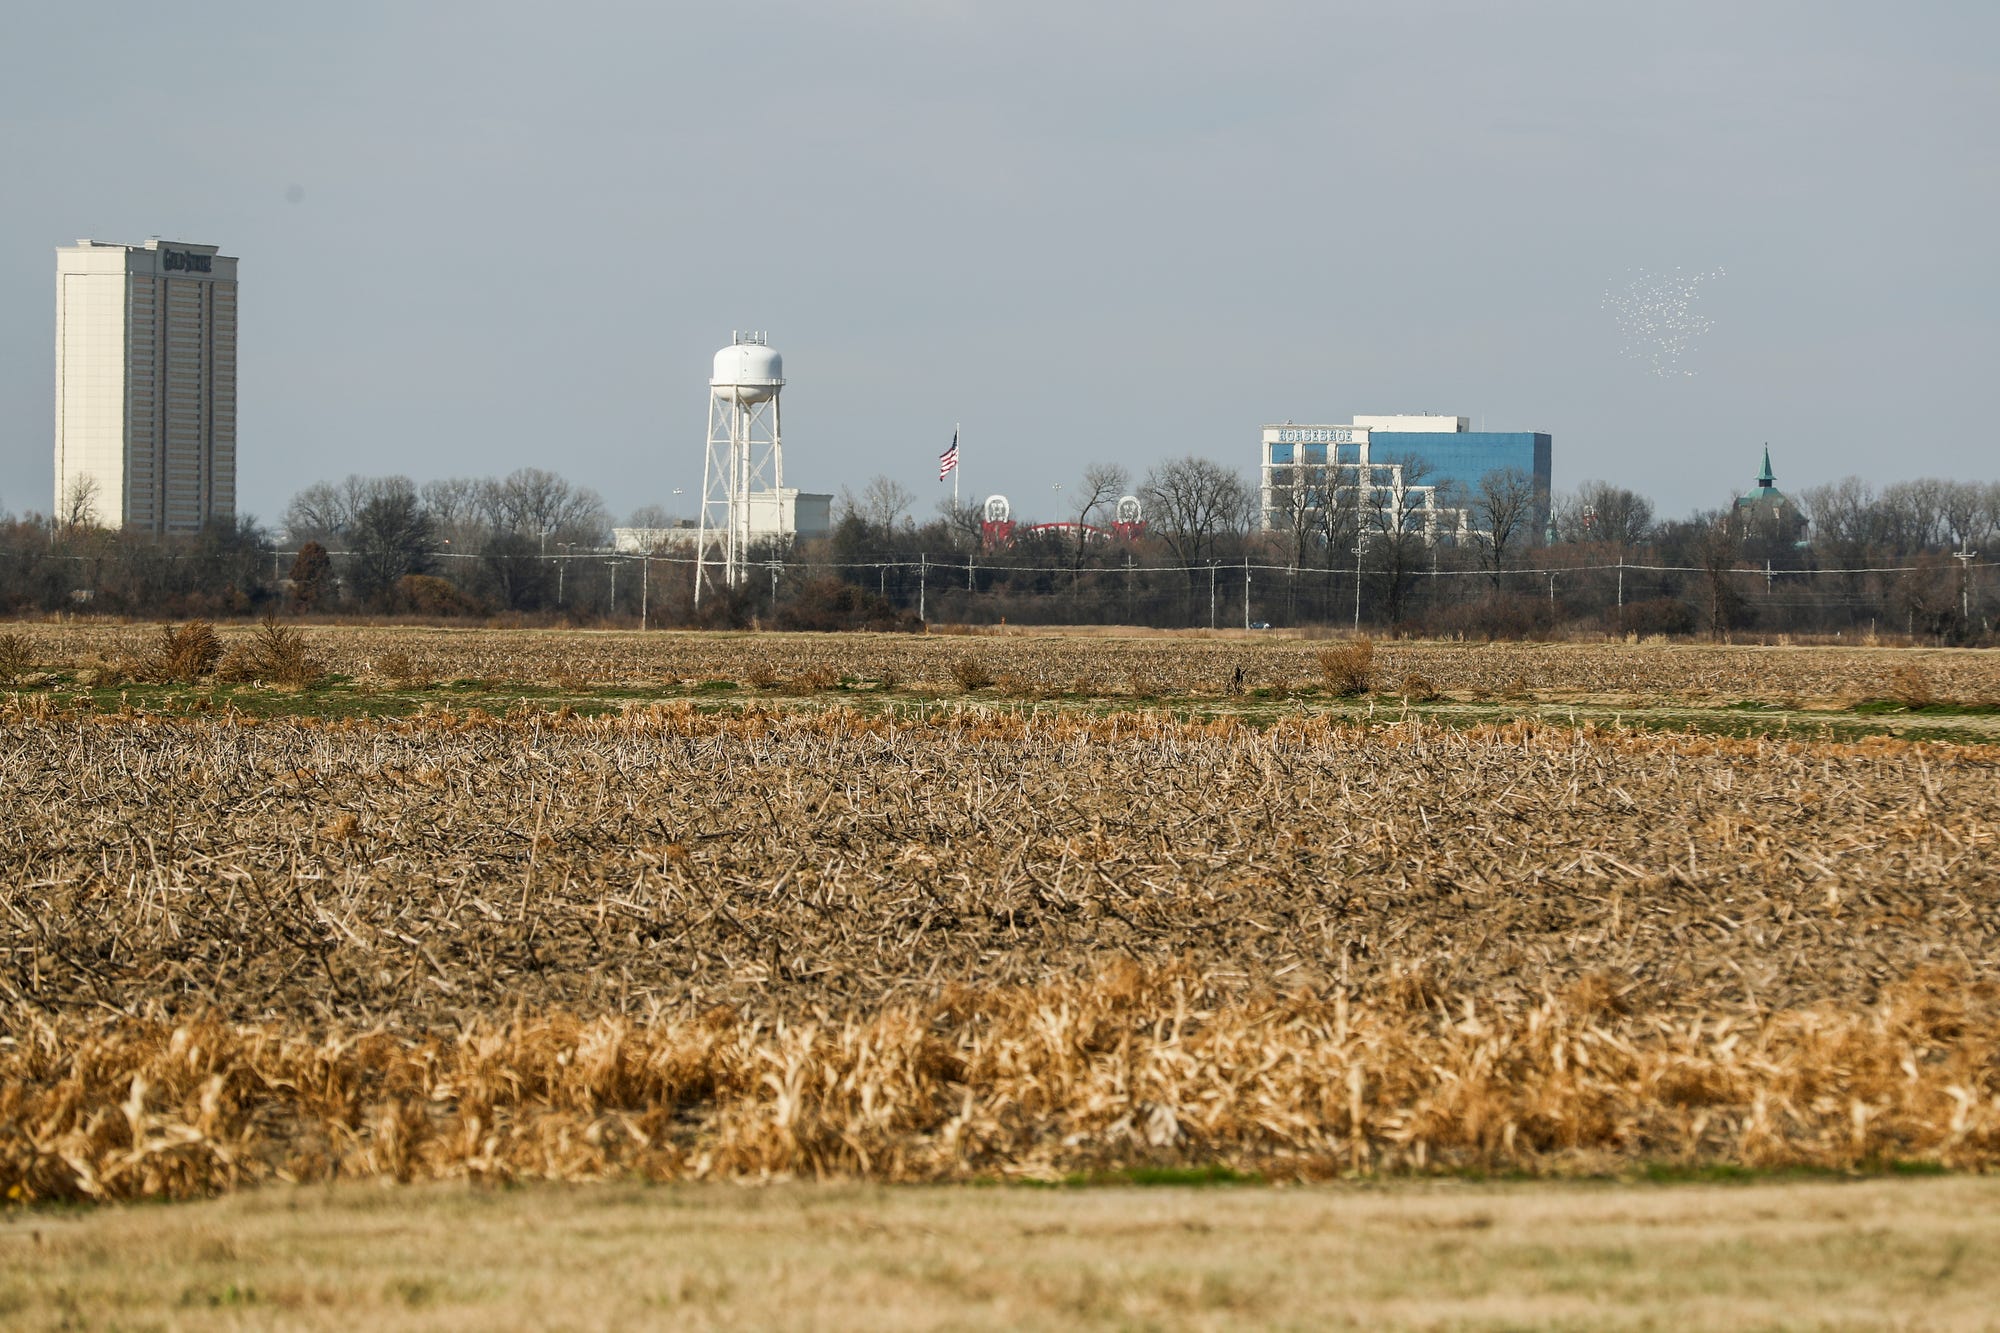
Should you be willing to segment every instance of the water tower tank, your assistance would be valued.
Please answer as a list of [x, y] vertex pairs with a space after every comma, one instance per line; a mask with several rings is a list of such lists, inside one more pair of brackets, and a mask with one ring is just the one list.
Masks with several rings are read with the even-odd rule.
[[760, 341], [737, 341], [715, 354], [711, 385], [712, 389], [734, 389], [737, 400], [745, 404], [762, 402], [775, 397], [784, 383], [781, 355]]

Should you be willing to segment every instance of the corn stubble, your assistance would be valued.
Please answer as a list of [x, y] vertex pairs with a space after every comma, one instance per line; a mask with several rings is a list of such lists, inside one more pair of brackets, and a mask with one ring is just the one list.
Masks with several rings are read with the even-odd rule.
[[[1279, 638], [1103, 638], [948, 635], [694, 634], [315, 626], [306, 631], [310, 654], [295, 636], [274, 652], [270, 626], [218, 629], [226, 660], [255, 649], [265, 661], [310, 675], [327, 672], [416, 683], [467, 680], [658, 686], [730, 679], [763, 690], [784, 682], [857, 680], [951, 695], [1011, 680], [1019, 693], [1218, 697], [1228, 693], [1241, 666], [1246, 687], [1337, 689], [1324, 655], [1352, 652], [1363, 677], [1353, 688], [1410, 694], [1401, 684], [1414, 675], [1435, 691], [1456, 698], [1621, 698], [1631, 700], [1851, 700], [1885, 698], [1911, 703], [2000, 704], [2000, 658], [1990, 651], [1610, 643], [1458, 643], [1411, 641], [1317, 644]], [[23, 656], [46, 668], [144, 660], [155, 649], [159, 629], [98, 622], [13, 626]], [[396, 673], [380, 666], [389, 655], [398, 659]]]
[[0, 706], [0, 763], [17, 807], [0, 838], [0, 1192], [14, 1199], [181, 1197], [269, 1179], [857, 1176], [891, 1180], [1045, 1177], [1150, 1164], [1224, 1163], [1281, 1177], [1471, 1169], [1573, 1174], [1655, 1162], [1844, 1168], [1906, 1160], [1982, 1169], [2000, 1162], [1999, 755], [1992, 747], [1730, 740], [1519, 724], [1462, 731], [1297, 719], [1262, 730], [1146, 714], [1027, 716], [951, 706], [904, 718], [774, 705], [715, 715], [668, 703], [609, 717], [456, 714], [342, 723], [56, 715], [31, 701]]

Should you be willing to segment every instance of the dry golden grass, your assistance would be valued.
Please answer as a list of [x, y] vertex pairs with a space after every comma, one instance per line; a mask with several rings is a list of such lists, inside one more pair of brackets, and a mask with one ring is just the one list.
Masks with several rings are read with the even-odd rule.
[[200, 1196], [254, 1182], [348, 1179], [866, 1178], [892, 1182], [1040, 1178], [1151, 1165], [1220, 1165], [1284, 1180], [1471, 1168], [1553, 1174], [1612, 1171], [1639, 1162], [1842, 1170], [1911, 1162], [1988, 1170], [2000, 1161], [2000, 989], [1939, 971], [1893, 986], [1872, 1006], [1774, 1012], [1753, 1023], [1616, 1012], [1587, 987], [1525, 1007], [1430, 1008], [1391, 984], [1349, 993], [1223, 997], [1189, 967], [1152, 973], [1129, 964], [1090, 981], [1023, 988], [947, 988], [935, 1001], [820, 1021], [742, 1020], [732, 1011], [646, 1021], [517, 1015], [430, 1037], [276, 1021], [226, 1024], [212, 1019], [20, 1022], [0, 1061], [0, 1184], [14, 1201]]
[[12, 1329], [282, 1327], [290, 1329], [1045, 1329], [1855, 1329], [1983, 1329], [2000, 1301], [2000, 1257], [1989, 1242], [2000, 1219], [2000, 1184], [1960, 1180], [1654, 1188], [1403, 1183], [1387, 1189], [884, 1189], [877, 1187], [422, 1187], [392, 1191], [359, 1185], [248, 1193], [174, 1209], [65, 1209], [0, 1226], [0, 1306]]
[[596, 1188], [345, 1187], [255, 1191], [177, 1208], [110, 1208], [40, 1213], [0, 1228], [0, 1308], [12, 1329], [260, 1327], [406, 1329], [616, 1328], [929, 1330], [1046, 1328], [1551, 1329], [1989, 1328], [2000, 1297], [2000, 1182], [1959, 1179], [1672, 1187], [1427, 1184], [1270, 1190], [1057, 1190], [603, 1185]]

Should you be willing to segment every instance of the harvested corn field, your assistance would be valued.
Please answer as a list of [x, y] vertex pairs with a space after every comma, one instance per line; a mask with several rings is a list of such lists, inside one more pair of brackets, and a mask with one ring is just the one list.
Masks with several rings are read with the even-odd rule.
[[[846, 685], [963, 693], [960, 664], [975, 664], [998, 693], [1126, 697], [1217, 696], [1239, 689], [1297, 690], [1325, 683], [1319, 657], [1329, 645], [1269, 634], [1116, 636], [1047, 634], [912, 635], [734, 634], [524, 631], [406, 627], [308, 627], [304, 632], [314, 655], [331, 672], [365, 681], [425, 685], [470, 681], [662, 690], [711, 683], [815, 693]], [[1849, 702], [1879, 699], [2000, 707], [2000, 652], [1866, 647], [1805, 647], [1644, 643], [1456, 643], [1396, 640], [1373, 645], [1373, 687], [1394, 695], [1413, 674], [1455, 698]], [[54, 673], [58, 685], [80, 671], [115, 681], [153, 652], [160, 630], [147, 625], [25, 624], [10, 627], [25, 660]], [[254, 629], [220, 629], [225, 647], [254, 638]]]
[[[190, 1196], [266, 1179], [508, 1177], [1004, 1179], [1199, 1165], [1288, 1178], [1469, 1169], [1563, 1173], [1728, 1166], [1990, 1166], [2000, 1160], [2000, 750], [1981, 745], [1731, 739], [1533, 724], [1447, 728], [1416, 718], [1186, 721], [1155, 710], [1035, 712], [930, 703], [891, 713], [777, 700], [712, 712], [680, 699], [597, 716], [529, 709], [335, 720], [87, 711], [29, 692], [5, 710], [0, 765], [13, 806], [0, 847], [7, 888], [0, 934], [0, 1188], [16, 1199]], [[1103, 670], [1099, 644], [1075, 640], [1076, 670]]]

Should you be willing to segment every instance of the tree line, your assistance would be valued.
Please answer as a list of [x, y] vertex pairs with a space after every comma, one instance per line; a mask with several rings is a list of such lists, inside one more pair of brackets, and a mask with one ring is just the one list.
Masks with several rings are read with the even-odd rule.
[[[916, 495], [884, 476], [841, 494], [828, 537], [753, 551], [752, 577], [738, 588], [705, 587], [697, 600], [691, 548], [664, 546], [643, 557], [610, 551], [612, 516], [601, 496], [540, 468], [493, 478], [352, 477], [308, 485], [292, 498], [275, 533], [246, 517], [166, 540], [104, 528], [82, 515], [0, 517], [0, 612], [219, 617], [266, 612], [538, 619], [656, 626], [909, 627], [922, 620], [970, 623], [1331, 626], [1504, 638], [1555, 634], [1894, 633], [1944, 643], [1992, 642], [2000, 592], [2000, 484], [1922, 478], [1876, 489], [1854, 477], [1801, 490], [1792, 506], [1733, 504], [1662, 520], [1644, 495], [1600, 480], [1551, 497], [1520, 472], [1492, 472], [1462, 494], [1440, 487], [1450, 519], [1300, 469], [1267, 497], [1242, 475], [1208, 458], [1164, 460], [1136, 482], [1120, 467], [1094, 463], [1050, 495], [1047, 524], [1018, 524], [1006, 542], [989, 543], [979, 506], [942, 502], [920, 520]], [[1110, 535], [1115, 505], [1128, 492], [1142, 499], [1144, 531]], [[669, 528], [672, 516], [650, 504], [627, 515], [626, 527]], [[1421, 465], [1406, 461], [1406, 482], [1421, 480]]]

